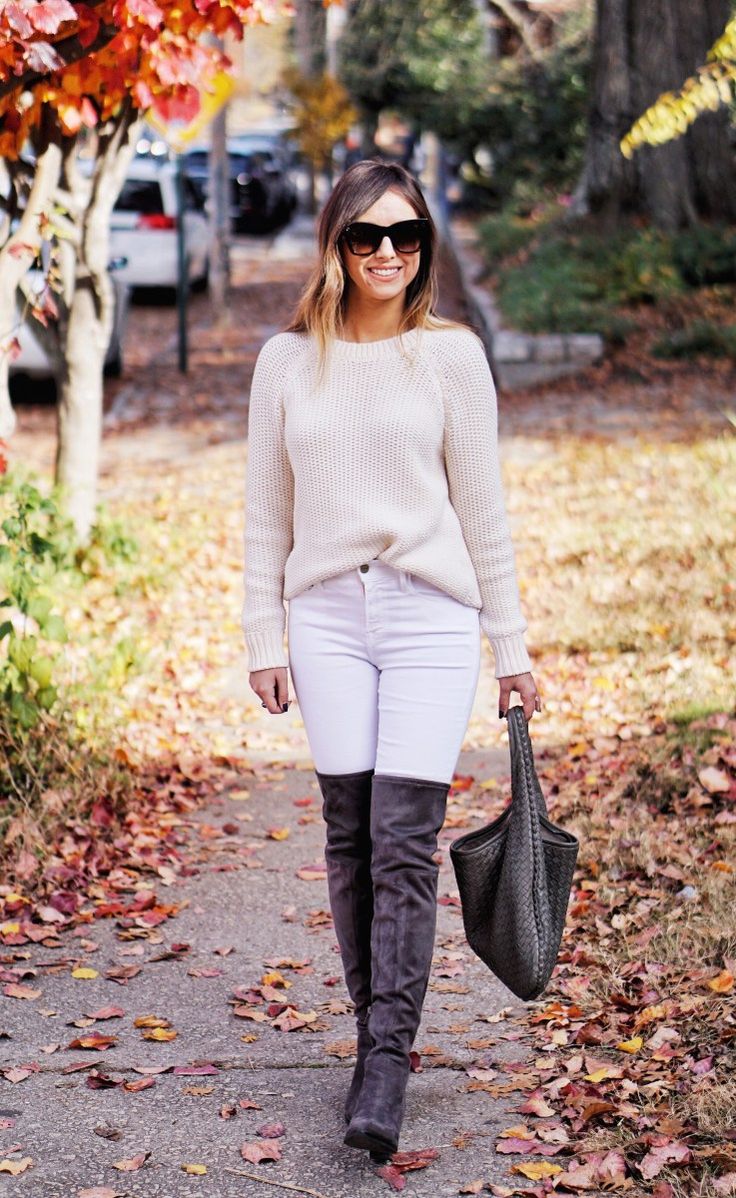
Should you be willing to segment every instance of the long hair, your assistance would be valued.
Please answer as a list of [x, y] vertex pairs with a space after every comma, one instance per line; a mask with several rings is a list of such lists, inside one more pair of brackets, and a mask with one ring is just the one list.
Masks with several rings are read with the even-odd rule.
[[347, 306], [349, 278], [340, 253], [339, 238], [344, 227], [359, 218], [389, 189], [409, 200], [417, 216], [429, 220], [429, 234], [421, 245], [419, 270], [406, 289], [405, 305], [399, 325], [399, 335], [415, 327], [433, 328], [457, 327], [457, 323], [437, 316], [434, 310], [437, 298], [436, 263], [438, 240], [436, 228], [421, 189], [411, 173], [399, 164], [367, 158], [349, 167], [335, 185], [321, 213], [317, 230], [319, 259], [303, 291], [287, 331], [309, 333], [316, 338], [322, 363], [331, 341], [341, 334]]

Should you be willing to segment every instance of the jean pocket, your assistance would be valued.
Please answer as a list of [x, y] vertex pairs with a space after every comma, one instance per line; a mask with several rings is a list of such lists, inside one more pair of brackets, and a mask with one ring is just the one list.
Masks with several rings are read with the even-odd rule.
[[411, 590], [416, 593], [436, 597], [447, 597], [447, 593], [440, 588], [415, 574], [407, 574]]

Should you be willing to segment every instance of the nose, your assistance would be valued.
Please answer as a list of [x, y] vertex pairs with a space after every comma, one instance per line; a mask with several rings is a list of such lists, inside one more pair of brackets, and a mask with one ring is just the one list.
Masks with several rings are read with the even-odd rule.
[[381, 243], [376, 252], [377, 256], [391, 258], [395, 256], [395, 253], [393, 245], [389, 236], [385, 235], [381, 242]]

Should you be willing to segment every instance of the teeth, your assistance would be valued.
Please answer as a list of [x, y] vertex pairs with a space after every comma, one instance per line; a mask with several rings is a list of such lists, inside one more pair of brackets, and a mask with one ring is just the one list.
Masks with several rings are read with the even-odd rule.
[[394, 268], [370, 268], [372, 273], [385, 277], [398, 273], [399, 268], [398, 267]]

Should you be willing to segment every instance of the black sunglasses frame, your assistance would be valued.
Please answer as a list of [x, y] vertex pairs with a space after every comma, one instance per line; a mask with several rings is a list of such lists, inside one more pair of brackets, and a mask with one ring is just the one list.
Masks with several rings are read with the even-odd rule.
[[[427, 218], [412, 218], [407, 220], [396, 222], [388, 227], [368, 222], [358, 221], [352, 222], [342, 229], [340, 236], [346, 243], [350, 252], [356, 256], [364, 257], [369, 256], [377, 251], [384, 238], [388, 236], [396, 253], [403, 254], [419, 253], [428, 241], [430, 222]], [[394, 236], [400, 238], [402, 229], [407, 229], [407, 237], [409, 232], [406, 226], [411, 226], [411, 230], [419, 238], [419, 245], [414, 249], [401, 249], [394, 241]], [[356, 252], [351, 243], [351, 233], [355, 230], [360, 230], [360, 234], [371, 247], [367, 252]]]

